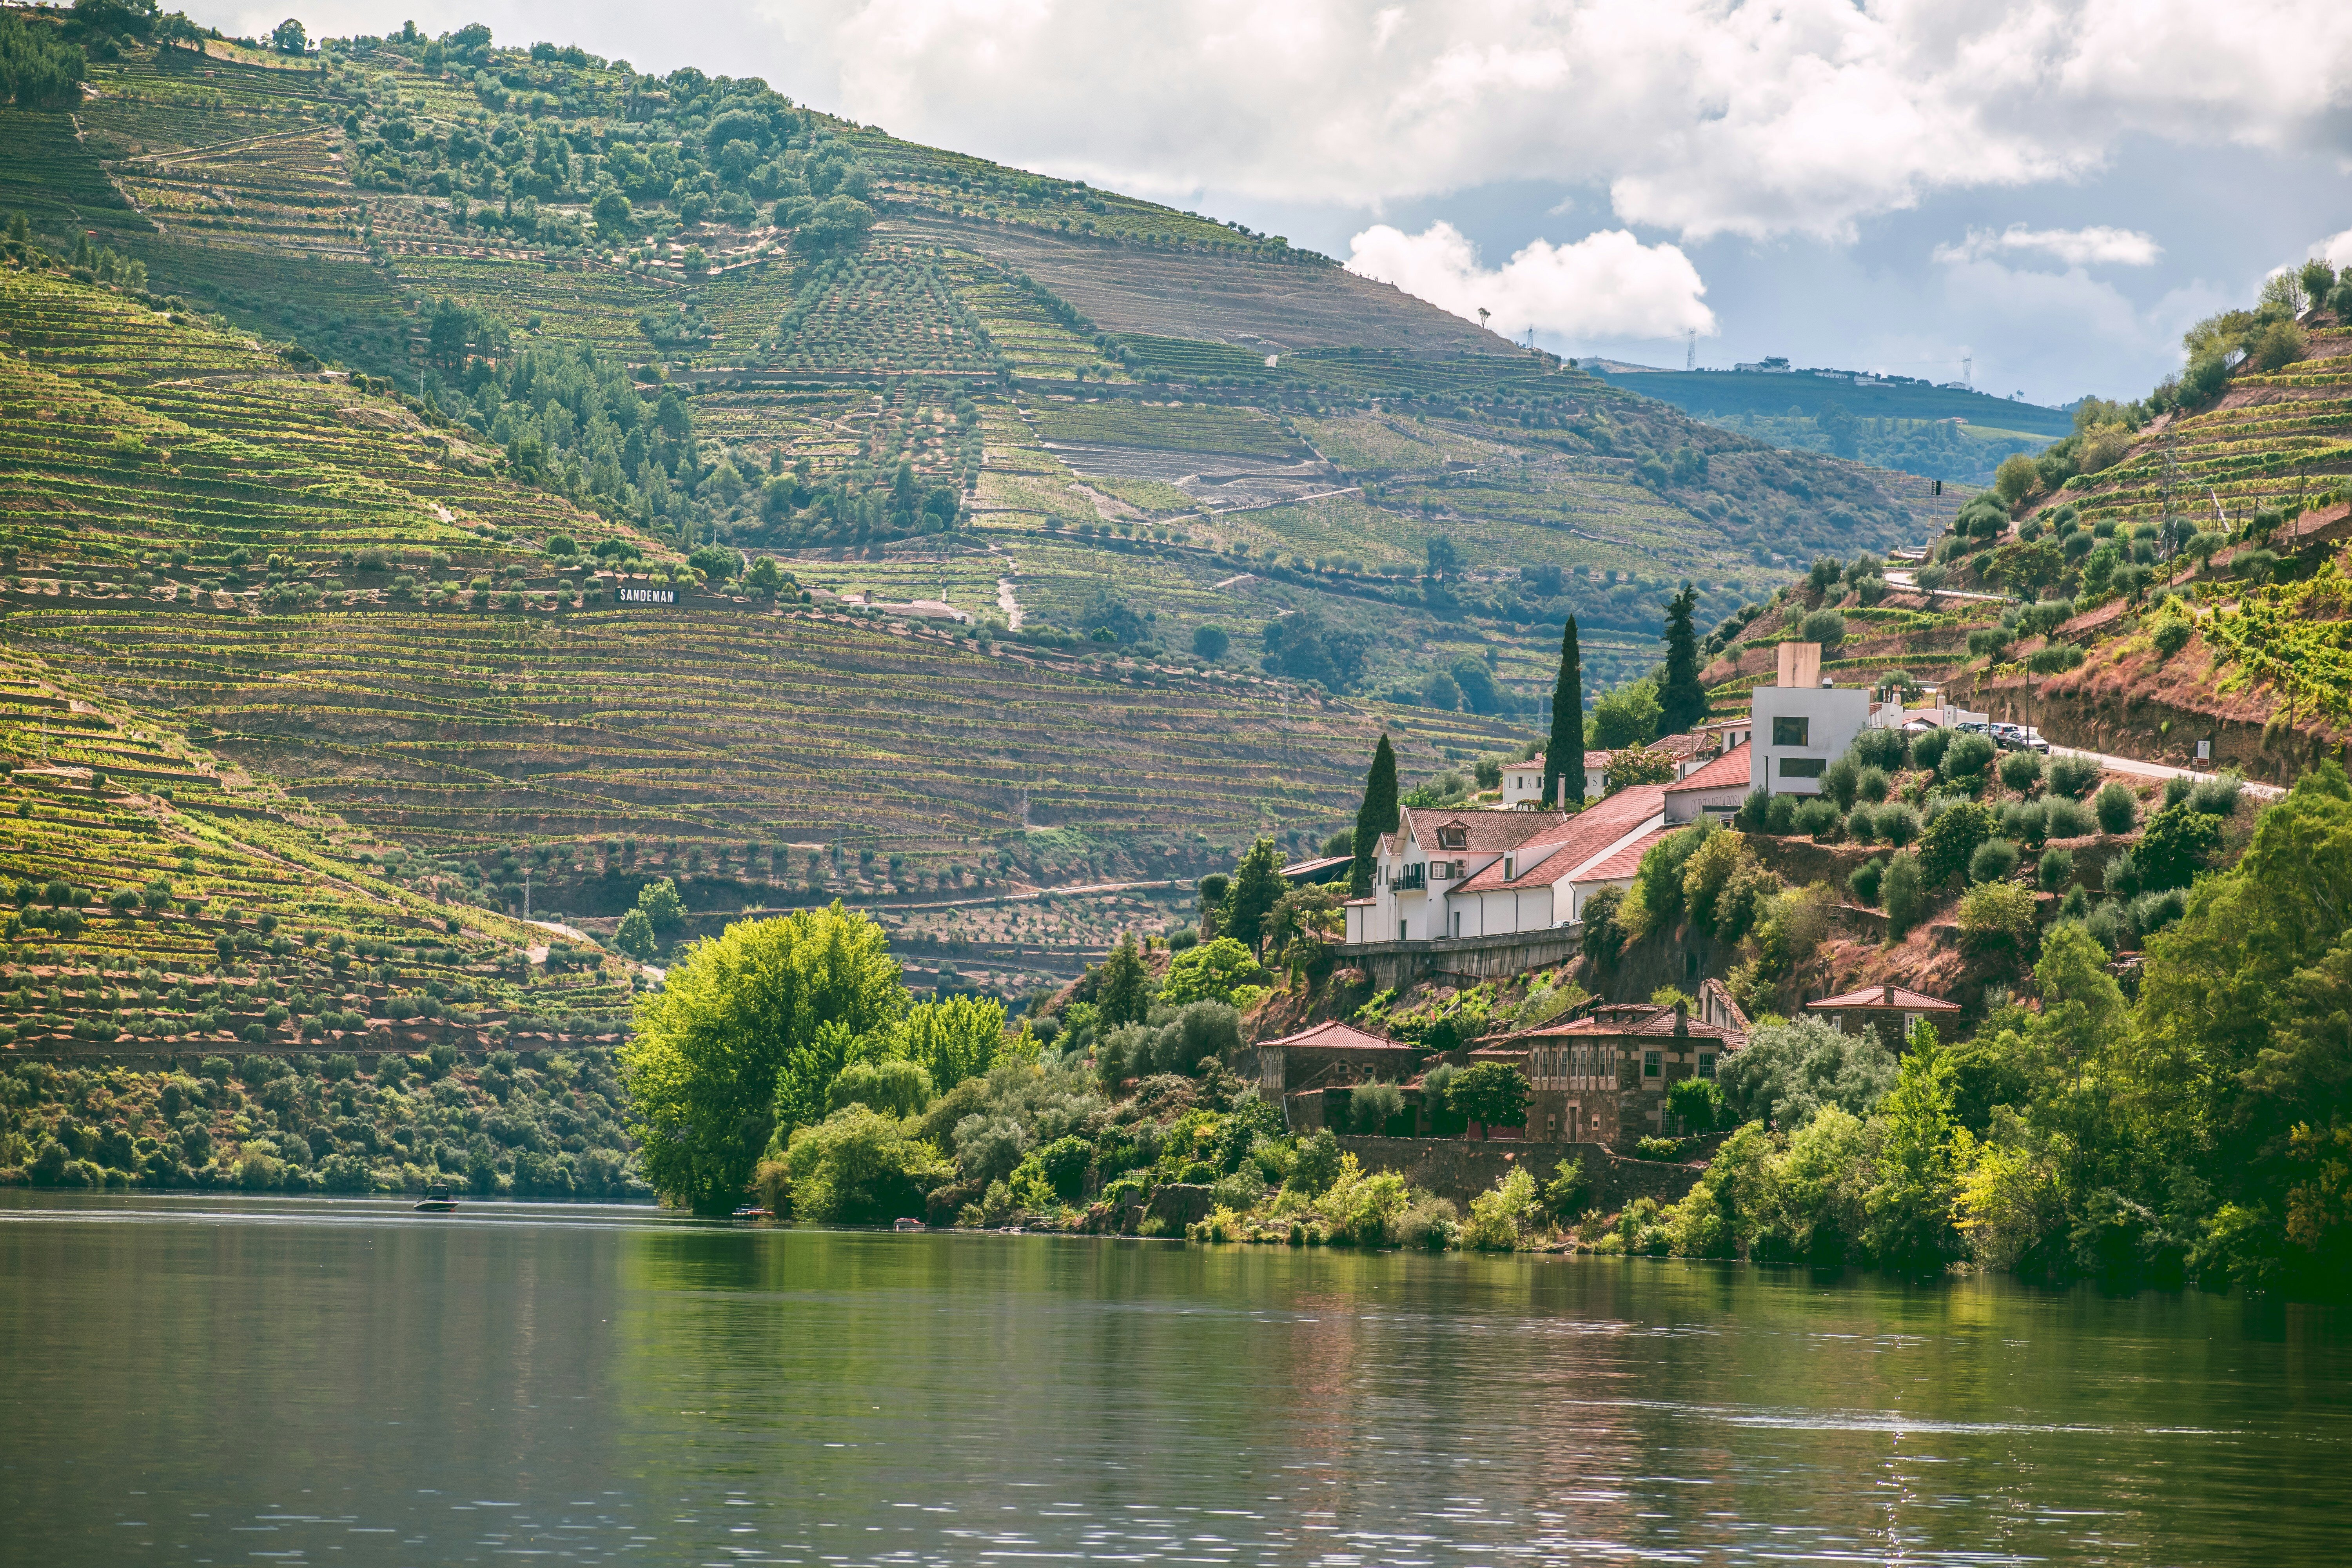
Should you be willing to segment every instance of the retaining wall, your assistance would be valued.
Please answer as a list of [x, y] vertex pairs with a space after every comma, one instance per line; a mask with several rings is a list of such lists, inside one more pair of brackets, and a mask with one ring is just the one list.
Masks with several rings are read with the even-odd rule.
[[1580, 1155], [1593, 1192], [1591, 1206], [1612, 1211], [1641, 1195], [1673, 1204], [1689, 1192], [1701, 1173], [1701, 1167], [1624, 1158], [1602, 1144], [1458, 1139], [1339, 1137], [1341, 1149], [1354, 1152], [1367, 1169], [1396, 1172], [1411, 1184], [1464, 1205], [1522, 1165], [1540, 1183], [1549, 1182], [1560, 1162]]

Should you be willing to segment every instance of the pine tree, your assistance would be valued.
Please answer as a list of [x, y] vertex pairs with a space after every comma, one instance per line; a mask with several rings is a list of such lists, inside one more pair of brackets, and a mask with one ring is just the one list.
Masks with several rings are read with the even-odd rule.
[[1546, 805], [1580, 806], [1585, 797], [1584, 734], [1580, 651], [1576, 618], [1570, 614], [1565, 625], [1559, 675], [1554, 694], [1551, 731], [1546, 758], [1543, 796]]
[[1694, 621], [1697, 599], [1690, 582], [1685, 581], [1667, 606], [1666, 641], [1667, 645], [1664, 683], [1658, 694], [1662, 709], [1661, 731], [1667, 734], [1684, 733], [1705, 720], [1709, 703], [1700, 679], [1700, 666]]
[[1366, 897], [1371, 890], [1373, 866], [1380, 835], [1395, 832], [1400, 824], [1396, 766], [1389, 737], [1384, 732], [1380, 738], [1368, 777], [1363, 799], [1356, 820], [1350, 887], [1350, 897]]
[[1281, 874], [1281, 858], [1273, 837], [1262, 837], [1255, 840], [1237, 868], [1219, 922], [1221, 933], [1241, 942], [1257, 953], [1263, 941], [1265, 920], [1287, 885]]

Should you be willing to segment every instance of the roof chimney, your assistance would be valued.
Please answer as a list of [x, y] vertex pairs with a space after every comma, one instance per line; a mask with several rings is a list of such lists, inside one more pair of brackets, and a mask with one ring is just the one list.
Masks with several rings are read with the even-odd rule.
[[1689, 1032], [1689, 1005], [1687, 1000], [1678, 999], [1675, 1005], [1675, 1033], [1676, 1037], [1686, 1037]]
[[1783, 689], [1817, 687], [1820, 683], [1821, 644], [1817, 643], [1782, 642], [1777, 646], [1778, 662], [1777, 684]]

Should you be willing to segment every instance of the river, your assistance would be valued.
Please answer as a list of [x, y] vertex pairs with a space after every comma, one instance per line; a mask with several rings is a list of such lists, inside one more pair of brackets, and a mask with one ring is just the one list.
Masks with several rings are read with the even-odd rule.
[[1051, 1237], [727, 1228], [616, 1206], [481, 1205], [436, 1219], [389, 1202], [47, 1194], [0, 1192], [0, 1562], [413, 1564], [509, 1561], [820, 1564], [1069, 1562], [1454, 1565], [1507, 1562], [2323, 1563], [2352, 1557], [2342, 1486], [2352, 1470], [2352, 1323], [2343, 1310], [2181, 1293], [2042, 1292], [1991, 1278], [1930, 1285], [1656, 1260], [1391, 1255]]

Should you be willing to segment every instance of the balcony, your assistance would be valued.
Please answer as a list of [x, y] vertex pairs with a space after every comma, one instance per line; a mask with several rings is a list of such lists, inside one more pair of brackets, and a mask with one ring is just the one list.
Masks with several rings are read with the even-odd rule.
[[1401, 870], [1391, 884], [1392, 889], [1398, 892], [1423, 890], [1426, 885], [1423, 866], [1416, 865]]

